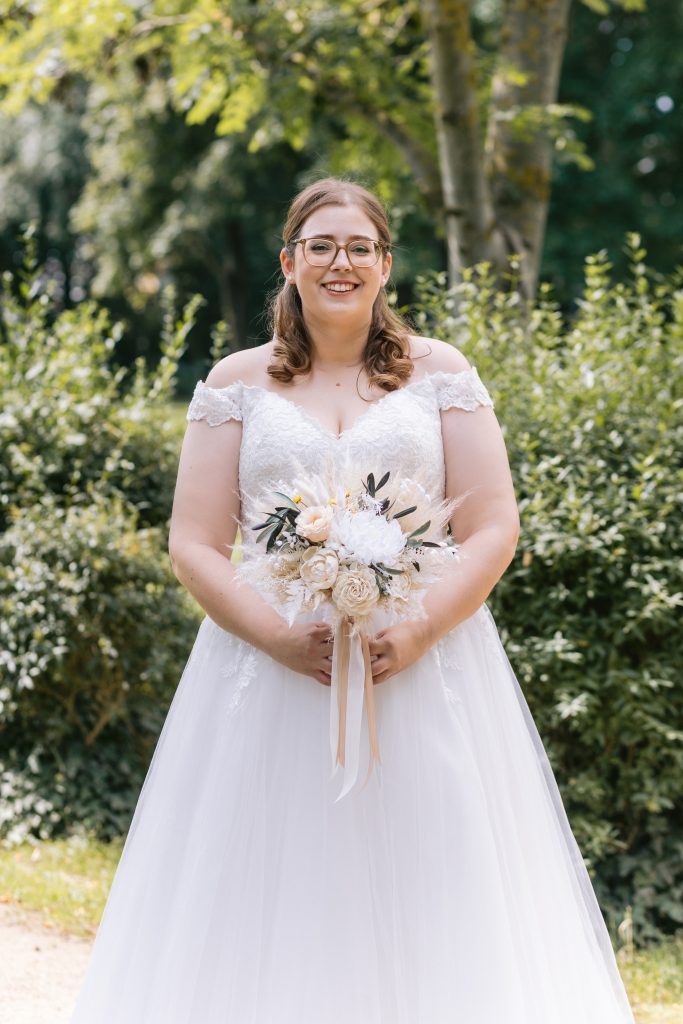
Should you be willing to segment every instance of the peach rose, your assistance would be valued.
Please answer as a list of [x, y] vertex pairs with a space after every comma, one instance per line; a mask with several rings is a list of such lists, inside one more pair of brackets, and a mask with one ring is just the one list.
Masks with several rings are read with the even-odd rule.
[[332, 506], [309, 506], [300, 512], [296, 521], [296, 533], [312, 542], [317, 543], [327, 540], [334, 512]]

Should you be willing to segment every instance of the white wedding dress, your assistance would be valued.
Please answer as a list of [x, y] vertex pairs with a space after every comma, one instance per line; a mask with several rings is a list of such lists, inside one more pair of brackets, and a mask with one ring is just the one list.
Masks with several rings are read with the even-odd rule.
[[[134, 815], [71, 1024], [632, 1024], [634, 1020], [600, 910], [542, 743], [485, 603], [412, 665], [374, 690], [381, 763], [363, 789], [369, 737], [364, 719], [359, 785], [338, 801], [339, 777], [332, 778], [329, 728], [331, 689], [284, 666], [205, 617], [167, 716]], [[204, 419], [217, 430], [228, 418], [242, 420], [240, 471], [243, 521], [258, 520], [273, 483], [320, 472], [327, 460], [362, 459], [369, 471], [421, 478], [433, 499], [445, 496], [440, 409], [493, 404], [474, 367], [460, 373], [435, 372], [381, 398], [338, 437], [292, 401], [266, 389], [237, 382], [219, 390], [198, 383], [187, 419]], [[309, 610], [298, 621], [321, 619]]]

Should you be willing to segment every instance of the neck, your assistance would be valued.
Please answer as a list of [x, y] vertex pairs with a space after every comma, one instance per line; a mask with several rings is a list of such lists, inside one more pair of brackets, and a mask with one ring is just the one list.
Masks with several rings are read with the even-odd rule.
[[311, 344], [311, 361], [313, 369], [325, 372], [335, 372], [359, 367], [362, 363], [370, 326], [370, 321], [360, 324], [341, 323], [332, 327], [327, 320], [323, 325], [306, 319], [306, 326]]

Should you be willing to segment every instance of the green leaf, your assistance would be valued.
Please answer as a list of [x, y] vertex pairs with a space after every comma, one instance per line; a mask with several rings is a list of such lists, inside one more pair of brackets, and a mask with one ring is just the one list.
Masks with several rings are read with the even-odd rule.
[[405, 516], [410, 514], [417, 510], [417, 506], [412, 506], [407, 508], [396, 514], [391, 518], [398, 519]]

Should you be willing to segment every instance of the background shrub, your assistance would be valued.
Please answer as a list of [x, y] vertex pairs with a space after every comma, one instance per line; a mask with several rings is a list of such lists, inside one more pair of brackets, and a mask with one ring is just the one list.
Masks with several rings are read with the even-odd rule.
[[601, 904], [614, 926], [631, 904], [636, 936], [642, 942], [683, 925], [683, 654], [680, 625], [683, 602], [683, 391], [683, 296], [678, 275], [666, 280], [648, 270], [638, 235], [628, 235], [626, 248], [632, 271], [628, 282], [613, 285], [605, 252], [587, 259], [585, 286], [574, 321], [566, 326], [546, 289], [534, 309], [524, 308], [517, 295], [495, 292], [485, 264], [468, 274], [463, 284], [449, 293], [441, 276], [422, 280], [421, 327], [462, 347], [491, 390], [508, 449], [523, 527], [516, 557], [488, 601], [548, 751], [573, 828], [589, 866]]
[[3, 396], [0, 431], [3, 456], [0, 477], [0, 835], [12, 843], [32, 834], [47, 838], [83, 825], [105, 839], [126, 831], [167, 708], [191, 648], [198, 620], [196, 606], [174, 578], [167, 555], [167, 534], [180, 440], [178, 420], [168, 414], [174, 376], [197, 303], [176, 324], [167, 310], [162, 361], [151, 375], [139, 360], [132, 373], [112, 366], [115, 346], [121, 332], [95, 304], [85, 303], [57, 316], [35, 267], [19, 284], [5, 277], [0, 318], [0, 385]]

